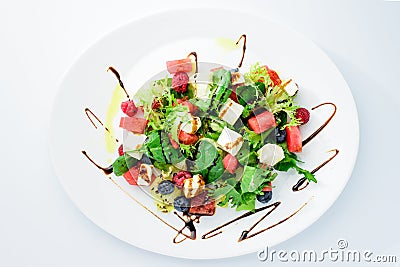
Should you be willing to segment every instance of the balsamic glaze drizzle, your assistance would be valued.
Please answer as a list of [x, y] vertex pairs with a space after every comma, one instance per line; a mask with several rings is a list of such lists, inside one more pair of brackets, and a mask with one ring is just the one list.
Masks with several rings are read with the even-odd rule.
[[243, 39], [242, 54], [242, 56], [240, 61], [238, 65], [238, 69], [239, 68], [242, 66], [246, 50], [246, 34], [242, 34], [239, 38], [237, 42], [236, 43], [237, 46], [238, 44], [239, 43], [241, 39]]
[[311, 110], [314, 110], [322, 106], [327, 105], [331, 105], [334, 107], [334, 111], [324, 124], [322, 125], [314, 132], [308, 137], [304, 140], [302, 142], [302, 146], [304, 146], [308, 143], [314, 138], [327, 126], [334, 116], [336, 114], [337, 108], [335, 104], [330, 102], [326, 102], [318, 105], [312, 108]]
[[[112, 133], [110, 131], [103, 123], [89, 108], [85, 108], [85, 111], [86, 115], [90, 121], [91, 123], [95, 128], [95, 129], [99, 129], [98, 128], [92, 119], [91, 116], [110, 134]], [[118, 143], [119, 141], [114, 136], [115, 141]]]
[[[284, 219], [272, 225], [258, 231], [252, 234], [248, 235], [247, 236], [248, 232], [244, 235], [243, 234], [247, 231], [244, 231], [239, 239], [238, 242], [251, 238], [266, 231], [279, 225], [288, 220], [294, 216], [304, 208], [308, 203], [309, 202], [305, 202], [300, 208], [290, 215]], [[257, 221], [256, 225], [258, 223]], [[264, 218], [266, 217], [265, 215]]]
[[124, 91], [128, 99], [130, 99], [130, 97], [126, 90], [122, 81], [120, 75], [117, 70], [116, 70], [112, 67], [110, 66], [107, 71], [110, 70], [115, 75], [118, 80], [121, 87]]
[[217, 227], [202, 235], [202, 239], [208, 239], [222, 233], [222, 231], [221, 229], [237, 221], [257, 213], [270, 208], [272, 207], [273, 209], [268, 212], [267, 215], [268, 215], [274, 210], [282, 203], [280, 202], [279, 201], [272, 204], [259, 208], [255, 209], [255, 211], [249, 211], [225, 223]]
[[[305, 188], [309, 185], [309, 181], [304, 177], [303, 177], [298, 180], [298, 181], [292, 188], [292, 189], [294, 192], [303, 190]], [[336, 157], [339, 152], [339, 150], [337, 149], [333, 149], [328, 151], [329, 152], [335, 152], [333, 156], [332, 156], [321, 164], [311, 171], [311, 174], [314, 174], [328, 163]]]
[[103, 171], [105, 175], [108, 175], [112, 173], [113, 171], [113, 167], [111, 164], [110, 166], [105, 168], [100, 166], [101, 165], [99, 165], [91, 158], [89, 156], [86, 151], [82, 150], [84, 151], [81, 151], [84, 156], [93, 164], [99, 169]]
[[198, 73], [198, 60], [197, 53], [195, 52], [190, 52], [187, 56], [188, 59], [191, 55], [192, 56], [195, 58], [195, 73]]

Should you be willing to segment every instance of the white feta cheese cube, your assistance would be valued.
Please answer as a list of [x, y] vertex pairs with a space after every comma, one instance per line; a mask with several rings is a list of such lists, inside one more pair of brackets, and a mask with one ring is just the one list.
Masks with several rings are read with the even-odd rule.
[[189, 82], [195, 87], [196, 95], [197, 98], [202, 99], [207, 99], [210, 93], [210, 89], [208, 85], [211, 83], [211, 74], [206, 72], [204, 73], [198, 72], [200, 73], [196, 73], [189, 78]]
[[140, 164], [139, 169], [139, 173], [137, 181], [137, 184], [143, 186], [148, 186], [150, 183], [153, 173], [153, 165], [144, 164]]
[[195, 134], [197, 130], [201, 127], [201, 119], [198, 117], [194, 116], [190, 116], [190, 117], [189, 121], [182, 122], [180, 126], [180, 130], [181, 130], [187, 133], [191, 134]]
[[236, 71], [232, 71], [234, 72], [231, 72], [231, 77], [232, 85], [244, 84], [243, 83], [245, 82], [244, 75], [243, 76], [240, 72]]
[[267, 144], [260, 148], [258, 152], [259, 160], [260, 162], [268, 165], [269, 166], [273, 166], [284, 158], [284, 152], [282, 148], [278, 145], [274, 144]]
[[219, 113], [219, 118], [220, 118], [225, 121], [231, 125], [235, 124], [238, 119], [242, 113], [244, 109], [245, 108], [241, 105], [232, 100], [233, 99], [228, 98], [226, 102], [222, 107]]
[[142, 156], [143, 153], [137, 152], [128, 152], [131, 150], [138, 150], [142, 146], [146, 139], [146, 135], [142, 134], [136, 134], [132, 132], [128, 131], [124, 131], [123, 140], [123, 149], [130, 156], [140, 160]]
[[191, 198], [196, 196], [203, 192], [205, 184], [205, 182], [201, 175], [200, 174], [196, 174], [191, 178], [185, 179], [183, 183], [183, 192], [186, 198]]
[[284, 89], [289, 96], [293, 96], [298, 92], [299, 88], [297, 84], [291, 79], [283, 83], [284, 85]]
[[224, 127], [217, 141], [218, 145], [220, 145], [223, 150], [233, 155], [234, 156], [238, 153], [243, 144], [243, 137], [238, 133], [226, 127]]

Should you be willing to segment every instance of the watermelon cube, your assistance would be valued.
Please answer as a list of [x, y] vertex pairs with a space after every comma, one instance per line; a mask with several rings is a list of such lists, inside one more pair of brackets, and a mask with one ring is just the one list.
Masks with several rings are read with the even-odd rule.
[[296, 152], [302, 152], [302, 139], [299, 126], [289, 126], [291, 127], [286, 127], [287, 139], [287, 144], [289, 152], [295, 153]]
[[236, 157], [230, 154], [227, 154], [224, 158], [222, 162], [224, 167], [229, 173], [234, 174], [238, 166], [238, 161]]
[[139, 168], [136, 166], [128, 170], [123, 176], [127, 182], [131, 185], [137, 185], [137, 183], [139, 172]]
[[273, 113], [269, 112], [270, 111], [266, 111], [253, 117], [248, 120], [248, 124], [250, 129], [259, 134], [266, 131], [271, 128], [276, 126], [276, 122]]
[[144, 134], [147, 124], [147, 120], [143, 119], [144, 118], [128, 117], [122, 117], [121, 116], [119, 128], [120, 127], [127, 130], [137, 134]]
[[186, 58], [184, 59], [168, 61], [166, 63], [168, 72], [171, 74], [173, 74], [179, 72], [191, 72], [192, 70], [192, 62], [190, 58]]

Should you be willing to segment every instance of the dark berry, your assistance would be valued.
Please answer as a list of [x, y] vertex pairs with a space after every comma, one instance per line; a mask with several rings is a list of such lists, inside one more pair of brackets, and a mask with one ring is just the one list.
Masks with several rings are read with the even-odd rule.
[[286, 141], [286, 131], [284, 128], [283, 130], [278, 128], [275, 128], [275, 131], [276, 141], [278, 144], [282, 143]]
[[162, 195], [166, 195], [170, 194], [175, 191], [173, 190], [175, 189], [174, 185], [171, 181], [167, 180], [163, 181], [158, 185], [158, 192]]
[[172, 80], [172, 87], [176, 92], [180, 93], [184, 93], [187, 91], [188, 81], [189, 83], [189, 78], [186, 72], [182, 72], [176, 72], [173, 77]]
[[309, 121], [310, 117], [310, 112], [305, 108], [298, 108], [296, 111], [296, 118], [300, 120], [302, 125], [307, 123]]
[[187, 212], [189, 210], [190, 206], [190, 200], [183, 196], [176, 197], [173, 204], [176, 210], [182, 212]]
[[123, 112], [124, 113], [130, 117], [133, 117], [137, 112], [138, 108], [137, 108], [132, 100], [128, 100], [121, 103], [121, 109]]
[[121, 144], [118, 149], [118, 152], [119, 156], [120, 156], [124, 155], [123, 146], [122, 144]]
[[272, 198], [272, 191], [267, 191], [265, 192], [263, 193], [265, 194], [260, 194], [256, 196], [257, 200], [262, 203], [265, 204], [269, 202]]
[[174, 174], [172, 179], [173, 183], [179, 187], [181, 187], [183, 184], [184, 180], [185, 180], [192, 177], [192, 174], [190, 172], [186, 171], [179, 171], [179, 172]]

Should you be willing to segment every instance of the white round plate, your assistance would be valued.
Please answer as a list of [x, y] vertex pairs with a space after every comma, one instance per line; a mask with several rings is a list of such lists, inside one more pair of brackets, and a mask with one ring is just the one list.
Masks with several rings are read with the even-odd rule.
[[[248, 14], [224, 10], [210, 9], [172, 11], [152, 16], [131, 23], [103, 37], [85, 52], [66, 74], [55, 102], [51, 124], [50, 149], [56, 172], [63, 186], [72, 200], [85, 215], [97, 225], [114, 236], [135, 246], [154, 252], [177, 257], [210, 259], [235, 256], [258, 251], [267, 245], [272, 246], [289, 239], [312, 224], [329, 208], [341, 193], [351, 174], [358, 153], [359, 133], [358, 116], [352, 95], [342, 76], [330, 59], [313, 43], [301, 35], [268, 20]], [[255, 237], [241, 242], [237, 242], [242, 231], [249, 228], [263, 213], [251, 216], [223, 229], [223, 233], [210, 239], [201, 239], [202, 234], [242, 213], [231, 209], [218, 208], [214, 217], [204, 217], [197, 226], [198, 240], [188, 240], [180, 244], [173, 244], [172, 239], [176, 233], [167, 227], [127, 196], [81, 154], [84, 149], [101, 165], [108, 166], [116, 156], [115, 147], [107, 148], [103, 129], [95, 129], [86, 117], [84, 110], [87, 106], [102, 120], [112, 113], [115, 135], [122, 140], [122, 132], [118, 127], [118, 105], [110, 105], [112, 97], [118, 98], [121, 93], [114, 93], [117, 83], [114, 76], [106, 71], [109, 66], [114, 66], [120, 73], [127, 89], [131, 95], [148, 79], [165, 68], [165, 61], [182, 58], [192, 51], [196, 51], [201, 62], [214, 62], [233, 67], [237, 66], [241, 55], [241, 46], [226, 45], [237, 40], [244, 32], [247, 36], [247, 50], [243, 69], [258, 61], [276, 70], [281, 76], [293, 78], [301, 87], [297, 100], [300, 105], [310, 108], [324, 102], [334, 102], [337, 106], [337, 112], [330, 124], [311, 142], [306, 145], [299, 156], [306, 168], [312, 169], [331, 156], [330, 149], [339, 149], [339, 155], [316, 174], [318, 184], [311, 184], [305, 190], [295, 193], [290, 189], [300, 176], [292, 172], [279, 176], [274, 184], [277, 188], [272, 201], [282, 201], [281, 205], [264, 220], [255, 230], [267, 227], [290, 215], [306, 202], [309, 202], [300, 212], [285, 222]], [[305, 138], [328, 118], [332, 111], [331, 106], [325, 106], [311, 112], [311, 121], [301, 129]], [[150, 198], [136, 187], [129, 187], [122, 177], [114, 177], [117, 182], [151, 209], [156, 210]], [[158, 214], [172, 225], [181, 228], [182, 222], [173, 214]]]

